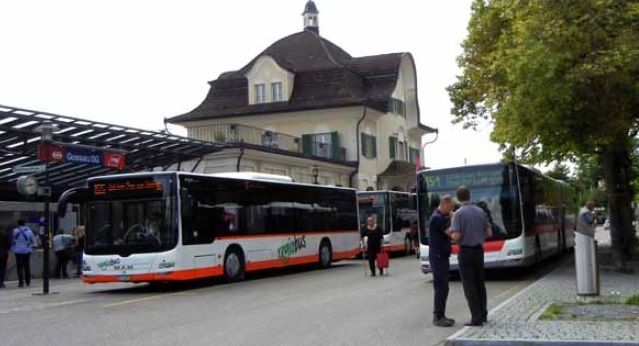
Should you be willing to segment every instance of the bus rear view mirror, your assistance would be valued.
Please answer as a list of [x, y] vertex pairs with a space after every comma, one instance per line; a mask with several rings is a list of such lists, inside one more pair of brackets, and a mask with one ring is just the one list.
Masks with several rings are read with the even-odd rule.
[[60, 197], [58, 203], [57, 209], [57, 213], [59, 217], [64, 217], [66, 213], [69, 204], [80, 204], [84, 203], [88, 200], [89, 190], [83, 187], [84, 188], [76, 188], [70, 189], [64, 192]]

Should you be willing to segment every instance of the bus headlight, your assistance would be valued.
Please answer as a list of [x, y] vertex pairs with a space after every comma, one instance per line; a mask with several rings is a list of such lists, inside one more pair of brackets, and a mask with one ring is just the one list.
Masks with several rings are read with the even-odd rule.
[[507, 256], [513, 256], [522, 255], [523, 253], [523, 249], [513, 249], [508, 251]]
[[88, 272], [92, 271], [91, 265], [90, 267], [84, 259], [82, 262], [82, 271], [84, 272]]

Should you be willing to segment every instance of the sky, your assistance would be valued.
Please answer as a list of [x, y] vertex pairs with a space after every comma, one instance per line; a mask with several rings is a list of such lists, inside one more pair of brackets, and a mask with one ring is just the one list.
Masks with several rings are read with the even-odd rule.
[[[257, 0], [212, 1], [114, 0], [106, 1], [23, 0], [0, 2], [0, 50], [0, 105], [22, 108], [106, 122], [150, 130], [164, 129], [163, 119], [188, 112], [201, 103], [209, 89], [207, 82], [216, 79], [221, 72], [239, 69], [272, 43], [303, 28], [302, 13], [306, 0], [261, 1]], [[461, 125], [451, 125], [450, 103], [446, 89], [460, 72], [456, 64], [467, 29], [471, 0], [317, 0], [321, 35], [341, 47], [355, 57], [396, 52], [412, 52], [417, 65], [418, 91], [422, 123], [440, 129], [437, 141], [425, 147], [425, 166], [438, 168], [498, 161], [501, 157], [496, 144], [489, 142], [491, 124], [481, 125], [479, 131], [463, 130]], [[168, 130], [177, 134], [186, 134], [183, 129], [171, 125]], [[424, 142], [432, 140], [434, 135], [424, 137]]]

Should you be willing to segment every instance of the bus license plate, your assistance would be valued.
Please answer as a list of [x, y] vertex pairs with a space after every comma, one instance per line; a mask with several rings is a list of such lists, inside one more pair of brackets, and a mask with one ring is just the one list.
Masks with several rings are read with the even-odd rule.
[[126, 275], [121, 275], [117, 278], [119, 278], [119, 281], [126, 282], [130, 281], [130, 276]]

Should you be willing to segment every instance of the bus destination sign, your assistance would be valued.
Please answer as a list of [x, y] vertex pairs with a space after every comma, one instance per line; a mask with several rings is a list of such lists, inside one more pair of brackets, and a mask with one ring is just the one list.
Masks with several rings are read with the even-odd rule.
[[94, 183], [92, 191], [94, 196], [99, 197], [97, 196], [122, 195], [135, 195], [151, 193], [161, 193], [163, 190], [163, 183], [159, 180], [141, 180], [139, 181], [128, 181], [106, 182]]
[[426, 183], [429, 190], [454, 190], [463, 185], [468, 187], [485, 186], [492, 186], [501, 185], [503, 182], [504, 167], [499, 169], [483, 170], [478, 170], [462, 172], [447, 173], [431, 172], [427, 173], [426, 178]]

